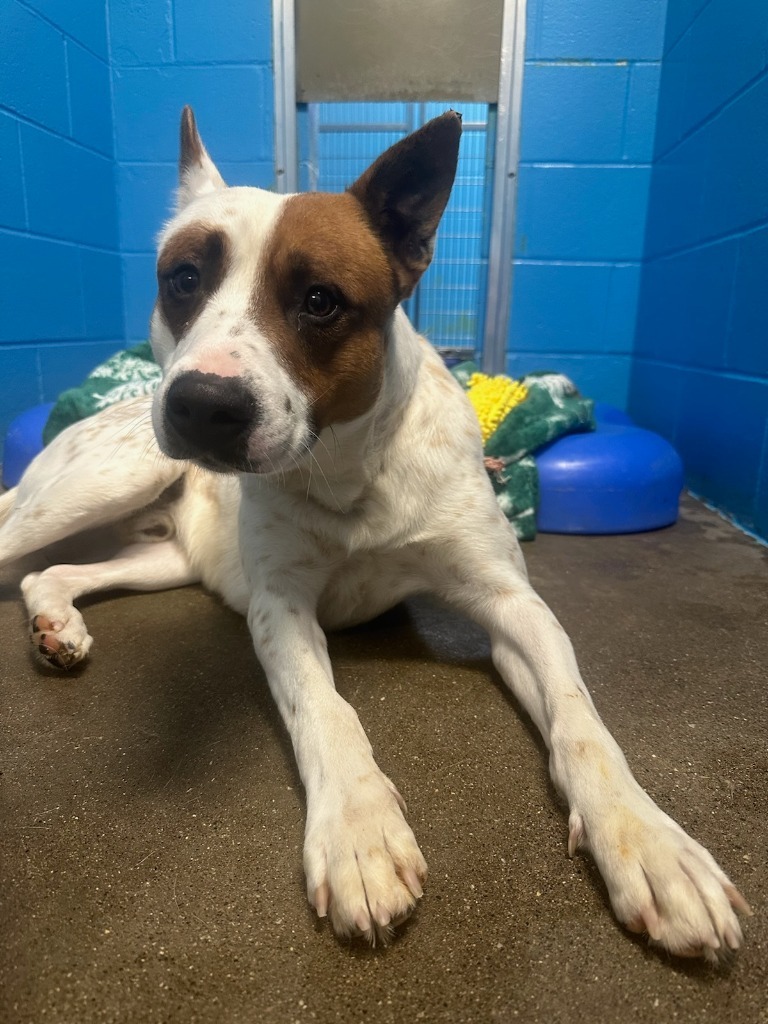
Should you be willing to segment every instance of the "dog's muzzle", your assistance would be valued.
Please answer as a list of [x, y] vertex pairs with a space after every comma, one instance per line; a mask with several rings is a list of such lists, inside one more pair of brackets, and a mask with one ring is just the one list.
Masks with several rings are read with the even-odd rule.
[[161, 446], [171, 458], [190, 459], [231, 468], [244, 468], [248, 461], [247, 453], [249, 438], [261, 417], [258, 404], [254, 396], [239, 379], [191, 370], [178, 376], [169, 387], [165, 397], [163, 422], [165, 437]]

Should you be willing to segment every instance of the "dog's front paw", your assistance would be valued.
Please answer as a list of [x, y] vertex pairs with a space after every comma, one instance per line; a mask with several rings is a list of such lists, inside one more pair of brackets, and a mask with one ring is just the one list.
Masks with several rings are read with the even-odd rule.
[[372, 772], [356, 781], [354, 788], [334, 791], [330, 787], [315, 800], [308, 819], [304, 853], [308, 898], [320, 917], [328, 915], [338, 936], [362, 936], [372, 944], [388, 941], [394, 928], [409, 915], [422, 895], [422, 886], [426, 879], [427, 864], [403, 815], [405, 807], [399, 794], [384, 775]]
[[747, 903], [706, 849], [692, 839], [646, 797], [638, 808], [620, 807], [590, 829], [578, 812], [571, 815], [570, 853], [578, 844], [588, 846], [607, 884], [612, 905], [619, 920], [634, 933], [647, 933], [652, 941], [676, 955], [688, 957], [702, 956], [712, 961], [724, 960], [741, 946], [743, 936], [735, 911], [748, 915], [752, 913]]
[[36, 650], [49, 665], [64, 670], [70, 669], [86, 657], [92, 645], [92, 638], [88, 633], [81, 614], [72, 608], [66, 622], [44, 614], [35, 614], [31, 620], [31, 641]]

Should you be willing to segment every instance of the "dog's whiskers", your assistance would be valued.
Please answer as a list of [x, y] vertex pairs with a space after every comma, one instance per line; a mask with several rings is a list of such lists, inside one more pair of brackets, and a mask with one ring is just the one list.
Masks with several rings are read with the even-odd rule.
[[[344, 510], [341, 506], [325, 473], [321, 464], [318, 460], [309, 444], [305, 442], [306, 450], [310, 458], [310, 484], [312, 473], [312, 463], [316, 465], [322, 477], [328, 492], [339, 512], [343, 514]], [[320, 440], [319, 435], [311, 431], [311, 436], [315, 437], [316, 440]], [[307, 496], [309, 495], [309, 487], [308, 485]]]

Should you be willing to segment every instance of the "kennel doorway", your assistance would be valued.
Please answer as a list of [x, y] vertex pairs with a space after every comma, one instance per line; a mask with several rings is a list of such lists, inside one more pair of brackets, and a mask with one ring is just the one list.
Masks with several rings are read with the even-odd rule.
[[351, 6], [348, 0], [273, 0], [273, 48], [275, 72], [276, 179], [278, 191], [343, 190], [383, 149], [449, 107], [462, 111], [464, 132], [456, 184], [441, 225], [435, 259], [405, 307], [412, 321], [441, 350], [477, 358], [489, 373], [505, 370], [513, 262], [512, 258], [525, 23], [525, 0], [420, 0], [372, 0], [366, 5]]

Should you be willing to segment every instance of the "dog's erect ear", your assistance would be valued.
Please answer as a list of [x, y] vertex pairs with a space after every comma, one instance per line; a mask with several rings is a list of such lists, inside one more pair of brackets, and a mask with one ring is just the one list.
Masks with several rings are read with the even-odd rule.
[[207, 152], [198, 132], [193, 111], [190, 106], [185, 106], [182, 112], [180, 134], [179, 183], [177, 195], [177, 210], [181, 210], [192, 200], [202, 195], [226, 188], [226, 184]]
[[409, 296], [432, 259], [435, 232], [448, 200], [456, 171], [461, 130], [461, 115], [450, 110], [394, 145], [378, 158], [372, 165], [348, 190], [363, 204], [373, 228], [384, 244], [393, 264], [400, 289], [400, 299]]

